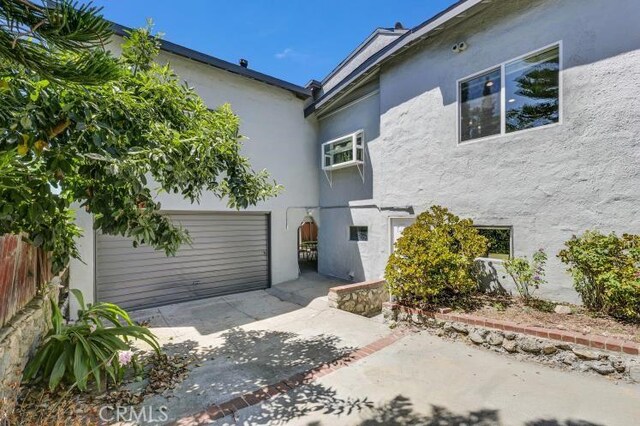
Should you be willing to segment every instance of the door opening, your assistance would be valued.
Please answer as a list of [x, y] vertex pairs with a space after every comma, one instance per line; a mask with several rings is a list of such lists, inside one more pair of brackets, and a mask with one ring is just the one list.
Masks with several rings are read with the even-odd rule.
[[298, 262], [300, 274], [306, 271], [317, 271], [317, 266], [318, 254], [317, 250], [318, 244], [318, 228], [312, 216], [306, 215], [298, 229]]

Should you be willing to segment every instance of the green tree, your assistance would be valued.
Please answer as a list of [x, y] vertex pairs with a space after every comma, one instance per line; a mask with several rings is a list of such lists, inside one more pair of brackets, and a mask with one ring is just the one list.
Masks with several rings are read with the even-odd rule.
[[67, 0], [51, 0], [41, 1], [19, 0], [0, 0], [0, 59], [14, 65], [18, 64], [38, 74], [41, 78], [62, 83], [69, 82], [77, 82], [85, 85], [102, 83], [116, 77], [118, 72], [117, 62], [103, 47], [111, 35], [110, 24], [99, 16], [99, 9], [88, 5], [79, 5]]
[[54, 252], [54, 268], [59, 269], [73, 256], [77, 256], [74, 239], [80, 232], [73, 224], [71, 205], [77, 203], [94, 216], [95, 228], [104, 233], [132, 237], [134, 245], [145, 243], [172, 255], [188, 238], [188, 234], [160, 213], [161, 205], [153, 200], [157, 191], [178, 193], [192, 201], [198, 201], [205, 190], [227, 200], [229, 207], [244, 208], [276, 194], [281, 188], [270, 180], [266, 171], [254, 172], [249, 163], [240, 153], [239, 119], [227, 105], [211, 111], [194, 90], [181, 82], [168, 65], [160, 65], [153, 61], [159, 51], [159, 40], [146, 28], [134, 31], [126, 38], [121, 58], [117, 62], [116, 77], [99, 84], [88, 85], [54, 76], [51, 70], [42, 72], [39, 66], [31, 68], [2, 53], [0, 71], [0, 153], [0, 233], [25, 233], [34, 243]]

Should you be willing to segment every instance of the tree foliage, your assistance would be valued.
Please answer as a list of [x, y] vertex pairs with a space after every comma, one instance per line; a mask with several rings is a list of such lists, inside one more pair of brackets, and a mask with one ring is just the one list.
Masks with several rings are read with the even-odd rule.
[[0, 233], [25, 233], [34, 243], [54, 252], [56, 269], [62, 267], [71, 256], [78, 256], [73, 241], [79, 231], [73, 224], [70, 206], [75, 203], [94, 215], [95, 228], [106, 234], [130, 236], [135, 245], [145, 243], [172, 255], [188, 238], [187, 232], [173, 225], [160, 211], [161, 205], [153, 199], [158, 191], [177, 193], [194, 202], [199, 201], [203, 191], [211, 191], [234, 208], [244, 208], [277, 194], [280, 188], [270, 180], [266, 171], [254, 172], [240, 152], [239, 120], [227, 104], [211, 111], [191, 88], [182, 83], [169, 66], [153, 62], [159, 51], [159, 39], [151, 35], [150, 27], [134, 31], [126, 38], [121, 58], [117, 62], [117, 77], [101, 84], [86, 85], [52, 80], [49, 73], [19, 65], [3, 56], [0, 69], [0, 160], [3, 166], [0, 172]]
[[390, 257], [385, 272], [385, 277], [391, 295], [395, 296], [402, 300], [432, 303], [441, 303], [450, 298], [466, 294], [476, 289], [477, 283], [472, 274], [475, 259], [485, 254], [487, 250], [487, 239], [480, 235], [470, 219], [461, 219], [441, 206], [432, 206], [430, 210], [419, 215], [415, 223], [405, 229], [396, 243], [394, 251]]
[[86, 85], [103, 83], [116, 77], [119, 71], [116, 60], [103, 47], [111, 35], [110, 24], [98, 15], [100, 9], [89, 5], [79, 5], [68, 0], [0, 0], [0, 58], [14, 65], [20, 65], [38, 74], [41, 78], [61, 83], [74, 82]]

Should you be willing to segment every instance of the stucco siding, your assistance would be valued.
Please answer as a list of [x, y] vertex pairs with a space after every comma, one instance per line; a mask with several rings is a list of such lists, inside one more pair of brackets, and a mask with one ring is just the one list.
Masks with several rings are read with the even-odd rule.
[[[326, 176], [321, 169], [320, 176], [320, 206], [326, 206], [347, 205], [348, 201], [370, 199], [373, 194], [374, 180], [378, 173], [377, 168], [380, 164], [380, 159], [372, 153], [373, 147], [378, 143], [380, 131], [379, 122], [380, 118], [379, 97], [377, 84], [368, 86], [369, 91], [364, 91], [361, 96], [348, 102], [339, 112], [320, 119], [319, 143], [317, 149], [319, 159], [322, 142], [323, 143], [359, 130], [364, 130], [365, 151], [365, 165], [360, 170], [354, 166], [329, 172]], [[321, 168], [320, 159], [316, 168]]]
[[[358, 282], [382, 277], [389, 252], [383, 242], [388, 240], [388, 221], [376, 206], [357, 203], [364, 205], [338, 208], [324, 208], [320, 210], [321, 225], [319, 235], [318, 262], [318, 269], [320, 273]], [[368, 226], [368, 241], [349, 241], [349, 227], [352, 226]]]
[[[497, 4], [427, 42], [383, 69], [380, 75], [380, 138], [369, 149], [371, 157], [384, 159], [382, 167], [373, 168], [373, 201], [381, 206], [413, 205], [417, 214], [435, 203], [446, 206], [459, 215], [473, 218], [478, 225], [513, 225], [514, 255], [529, 255], [541, 246], [549, 252], [548, 284], [540, 293], [552, 299], [577, 301], [570, 277], [555, 256], [572, 234], [588, 229], [640, 233], [640, 107], [637, 89], [640, 85], [640, 39], [633, 29], [640, 14], [640, 3], [629, 0], [612, 2], [567, 0], [563, 1], [512, 1]], [[458, 145], [457, 80], [548, 45], [562, 41], [562, 124]], [[451, 53], [451, 45], [464, 40], [470, 47], [462, 54]], [[371, 257], [367, 250], [379, 251], [378, 245], [360, 245], [360, 259]], [[341, 120], [357, 123], [360, 117], [352, 116]]]

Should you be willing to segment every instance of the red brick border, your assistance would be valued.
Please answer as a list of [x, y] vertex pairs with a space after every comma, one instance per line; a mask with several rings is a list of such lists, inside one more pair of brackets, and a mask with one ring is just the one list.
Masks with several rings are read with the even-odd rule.
[[395, 303], [385, 303], [386, 309], [400, 310], [406, 313], [417, 314], [445, 321], [451, 321], [524, 334], [558, 341], [578, 344], [597, 349], [619, 352], [631, 355], [640, 355], [640, 344], [632, 341], [590, 334], [582, 334], [569, 331], [530, 326], [515, 323], [507, 321], [497, 320], [466, 314], [452, 313], [450, 309], [442, 309], [438, 312], [431, 312], [409, 307]]
[[407, 330], [397, 330], [392, 333], [342, 357], [301, 373], [296, 374], [274, 384], [266, 386], [255, 391], [242, 394], [232, 399], [219, 404], [214, 404], [207, 409], [199, 413], [176, 420], [172, 425], [179, 426], [195, 426], [223, 418], [244, 408], [258, 404], [271, 398], [288, 392], [293, 389], [304, 385], [344, 367], [348, 366], [364, 358], [389, 346], [410, 332]]

